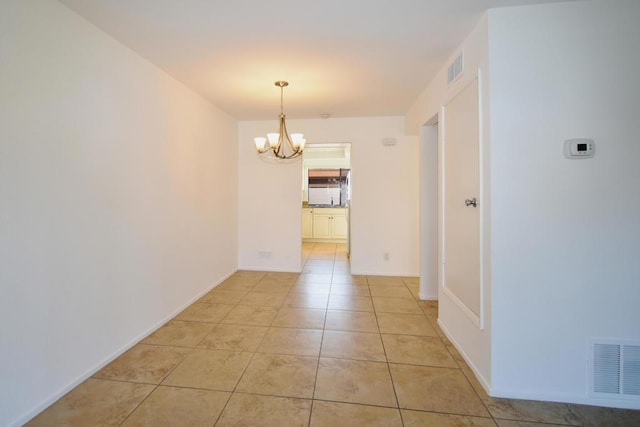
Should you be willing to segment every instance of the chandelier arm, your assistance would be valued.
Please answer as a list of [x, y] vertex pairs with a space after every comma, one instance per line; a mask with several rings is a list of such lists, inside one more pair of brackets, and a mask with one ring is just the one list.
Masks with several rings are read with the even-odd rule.
[[[281, 111], [279, 117], [279, 131], [277, 143], [273, 147], [269, 142], [269, 149], [262, 151], [258, 150], [261, 155], [269, 151], [271, 151], [276, 158], [283, 159], [291, 159], [300, 156], [303, 151], [302, 144], [296, 146], [291, 140], [291, 138], [286, 128], [285, 120], [283, 95], [284, 89], [289, 83], [285, 81], [276, 81], [275, 85], [281, 88]], [[289, 150], [287, 150], [284, 143], [285, 139]], [[291, 153], [287, 155], [287, 151], [291, 151]], [[258, 142], [256, 142], [256, 146], [258, 146]]]
[[284, 122], [284, 118], [283, 120], [283, 124], [282, 129], [286, 139], [286, 141], [288, 145], [292, 152], [292, 155], [289, 157], [295, 157], [296, 154], [300, 151], [299, 147], [296, 148], [291, 141], [291, 139], [286, 128], [286, 124]]
[[283, 140], [284, 136], [284, 132], [286, 132], [286, 128], [284, 123], [285, 115], [281, 113], [279, 117], [279, 131], [278, 142], [275, 148], [274, 153], [277, 157], [282, 159], [286, 158], [284, 151]]
[[[288, 133], [285, 120], [286, 116], [281, 113], [280, 118], [279, 134], [278, 143], [276, 147], [274, 147], [278, 150], [274, 150], [274, 154], [281, 159], [290, 159], [298, 157], [302, 154], [302, 150], [299, 148], [295, 148]], [[292, 153], [287, 155], [285, 149], [284, 140]]]

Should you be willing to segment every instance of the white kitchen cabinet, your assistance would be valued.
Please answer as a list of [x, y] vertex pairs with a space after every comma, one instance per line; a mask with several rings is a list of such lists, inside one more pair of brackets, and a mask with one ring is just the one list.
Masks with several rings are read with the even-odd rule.
[[332, 238], [332, 218], [331, 214], [322, 211], [326, 209], [315, 209], [313, 216], [313, 239], [328, 239]]
[[332, 239], [347, 239], [348, 231], [346, 212], [343, 210], [342, 212], [333, 215], [332, 226]]
[[313, 208], [302, 208], [302, 239], [309, 239], [313, 238], [313, 223], [314, 225], [313, 216]]
[[348, 226], [347, 222], [346, 209], [342, 208], [313, 208], [311, 221], [312, 233], [311, 237], [304, 237], [305, 223], [309, 223], [309, 219], [305, 219], [305, 209], [303, 209], [303, 238], [311, 240], [324, 241], [346, 241], [348, 233]]

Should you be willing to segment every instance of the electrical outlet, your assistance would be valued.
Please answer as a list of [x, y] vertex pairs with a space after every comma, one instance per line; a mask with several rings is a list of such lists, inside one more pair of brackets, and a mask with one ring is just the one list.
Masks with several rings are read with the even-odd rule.
[[263, 250], [259, 250], [258, 253], [259, 257], [262, 258], [266, 259], [267, 258], [271, 258], [272, 252], [270, 251]]
[[383, 259], [386, 261], [389, 261], [389, 253], [387, 252], [386, 251], [383, 255]]

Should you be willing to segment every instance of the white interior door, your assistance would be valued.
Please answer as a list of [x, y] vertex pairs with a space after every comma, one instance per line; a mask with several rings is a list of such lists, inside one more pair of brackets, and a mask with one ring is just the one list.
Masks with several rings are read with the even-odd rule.
[[[443, 283], [444, 291], [450, 294], [456, 302], [476, 320], [480, 327], [481, 311], [480, 234], [480, 201], [479, 114], [479, 103], [478, 80], [474, 79], [444, 107], [443, 176], [444, 235], [443, 256]], [[475, 199], [477, 206], [472, 203]]]

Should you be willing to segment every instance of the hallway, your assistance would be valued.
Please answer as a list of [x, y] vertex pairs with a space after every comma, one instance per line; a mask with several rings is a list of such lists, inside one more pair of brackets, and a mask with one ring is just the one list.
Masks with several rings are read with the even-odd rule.
[[239, 271], [134, 347], [52, 405], [28, 424], [34, 426], [68, 425], [231, 426], [245, 425], [270, 426], [534, 426], [535, 422], [562, 425], [639, 425], [640, 412], [555, 403], [488, 398], [463, 360], [437, 327], [437, 303], [417, 300], [418, 278], [350, 275], [345, 245], [305, 243], [303, 247], [303, 273]]

